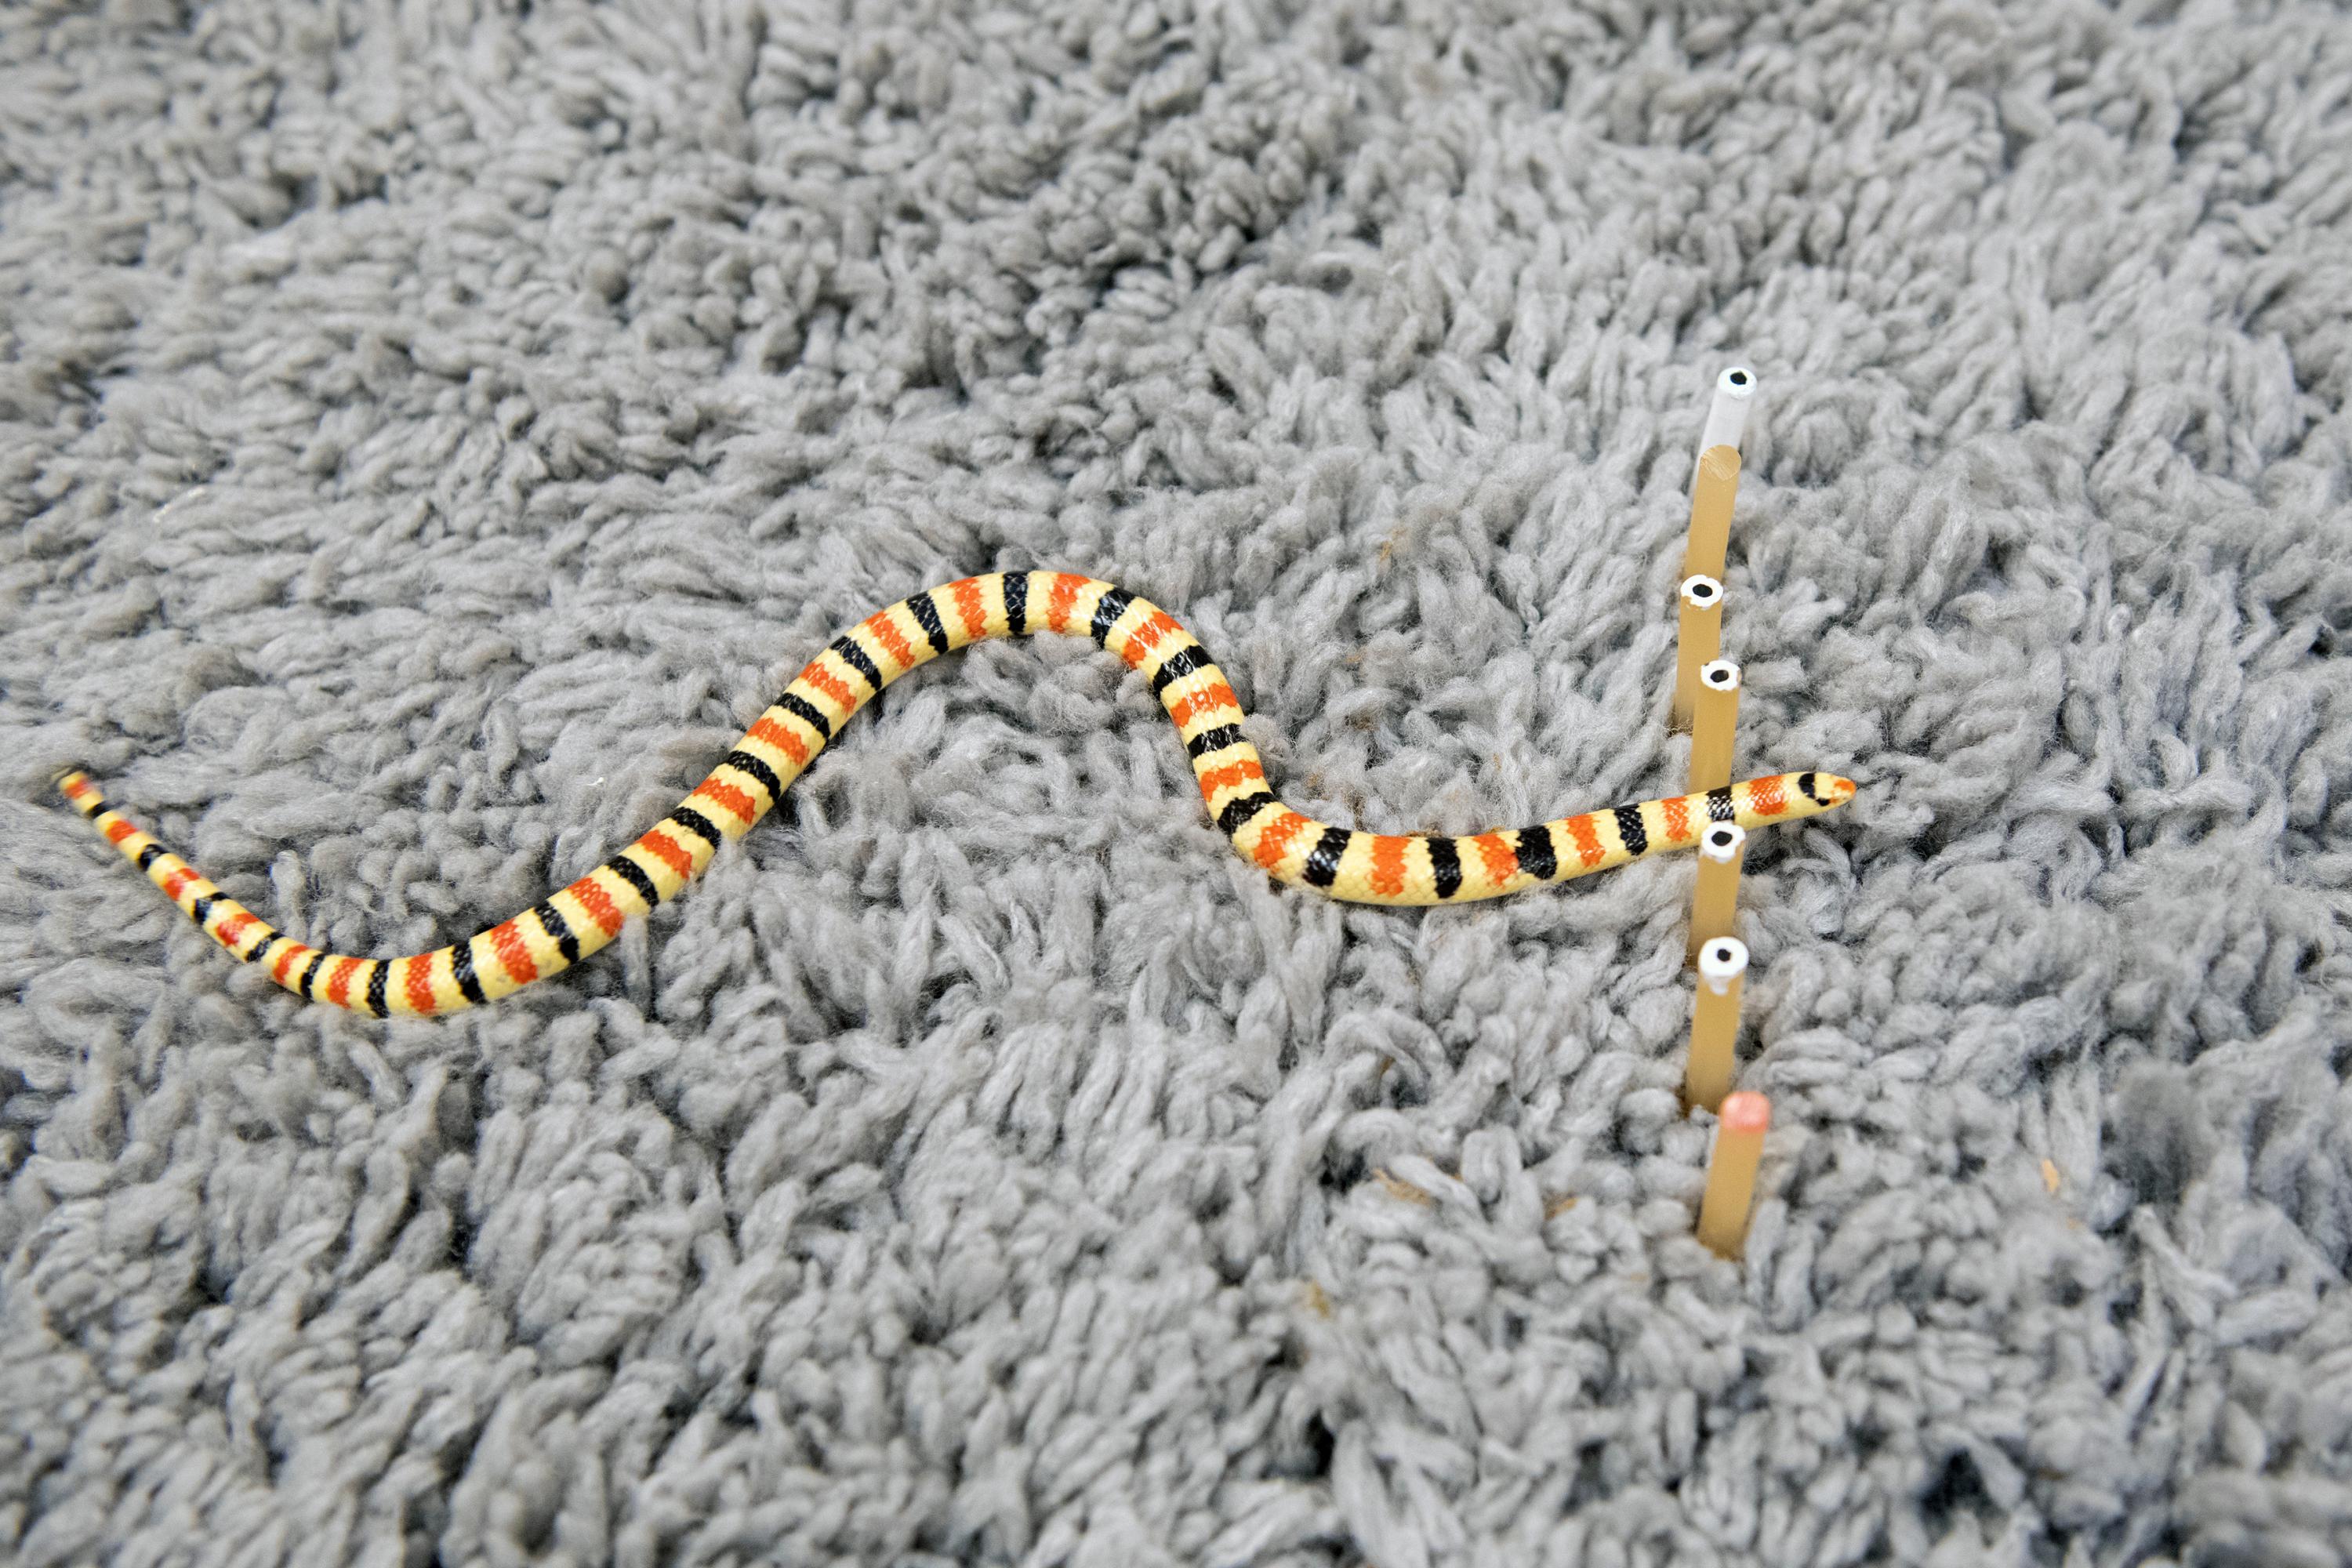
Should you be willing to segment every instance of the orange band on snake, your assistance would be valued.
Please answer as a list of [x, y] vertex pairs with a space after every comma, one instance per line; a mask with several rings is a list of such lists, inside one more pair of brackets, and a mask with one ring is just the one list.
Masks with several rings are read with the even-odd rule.
[[857, 710], [900, 674], [972, 641], [1050, 629], [1086, 635], [1137, 669], [1177, 724], [1212, 819], [1241, 855], [1284, 881], [1363, 904], [1426, 905], [1473, 901], [1597, 872], [1665, 850], [1694, 847], [1705, 824], [1731, 821], [1749, 828], [1816, 815], [1850, 800], [1855, 785], [1828, 773], [1790, 773], [1469, 837], [1375, 835], [1325, 824], [1283, 806], [1265, 787], [1262, 760], [1239, 730], [1244, 716], [1226, 678], [1172, 616], [1108, 584], [1065, 573], [1014, 573], [967, 579], [902, 600], [841, 635], [815, 658], [676, 810], [611, 859], [543, 901], [461, 942], [425, 953], [381, 961], [330, 954], [295, 941], [239, 905], [121, 815], [80, 772], [59, 780], [66, 796], [180, 909], [239, 961], [263, 965], [276, 983], [297, 994], [380, 1016], [439, 1015], [496, 999], [566, 969], [607, 944], [626, 922], [677, 894], [727, 842], [754, 826]]

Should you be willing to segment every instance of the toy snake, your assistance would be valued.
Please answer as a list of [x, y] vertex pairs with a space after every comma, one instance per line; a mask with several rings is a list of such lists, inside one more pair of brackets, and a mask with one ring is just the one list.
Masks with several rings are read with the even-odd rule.
[[1477, 900], [1609, 868], [1670, 848], [1692, 847], [1706, 823], [1729, 821], [1746, 827], [1813, 816], [1849, 801], [1856, 786], [1843, 777], [1811, 772], [1759, 778], [1716, 789], [1465, 837], [1376, 835], [1328, 825], [1282, 805], [1267, 789], [1260, 756], [1242, 734], [1243, 711], [1229, 683], [1198, 642], [1166, 612], [1108, 583], [1064, 573], [1013, 573], [970, 578], [915, 595], [872, 616], [824, 647], [675, 811], [622, 851], [542, 902], [461, 942], [409, 957], [375, 960], [323, 952], [276, 931], [129, 820], [79, 771], [58, 780], [66, 797], [190, 918], [240, 962], [267, 965], [273, 981], [300, 996], [380, 1016], [440, 1015], [495, 999], [566, 969], [610, 942], [627, 921], [681, 892], [725, 843], [755, 826], [855, 712], [898, 676], [970, 642], [1042, 630], [1089, 636], [1143, 676], [1179, 729], [1210, 816], [1240, 854], [1280, 880], [1363, 904], [1426, 905]]

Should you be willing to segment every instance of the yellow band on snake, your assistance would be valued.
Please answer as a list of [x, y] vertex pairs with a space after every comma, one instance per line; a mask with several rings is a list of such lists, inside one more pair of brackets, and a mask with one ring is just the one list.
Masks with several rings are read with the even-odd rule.
[[328, 953], [294, 941], [238, 904], [116, 810], [84, 773], [68, 773], [58, 782], [66, 796], [193, 920], [239, 961], [266, 964], [277, 984], [304, 997], [381, 1016], [440, 1015], [498, 998], [578, 963], [696, 878], [721, 847], [756, 825], [858, 708], [902, 673], [975, 640], [1045, 630], [1087, 635], [1143, 675], [1180, 731], [1210, 816], [1240, 853], [1278, 879], [1364, 904], [1423, 905], [1477, 900], [1609, 868], [1667, 849], [1690, 847], [1711, 821], [1754, 826], [1816, 815], [1850, 800], [1856, 787], [1847, 779], [1811, 772], [1769, 776], [1717, 789], [1465, 837], [1375, 835], [1328, 825], [1285, 807], [1267, 790], [1260, 757], [1238, 728], [1244, 715], [1231, 686], [1198, 642], [1164, 611], [1107, 583], [1065, 573], [1013, 573], [966, 579], [913, 595], [877, 613], [827, 645], [677, 808], [619, 854], [542, 902], [461, 942], [414, 956], [382, 961]]

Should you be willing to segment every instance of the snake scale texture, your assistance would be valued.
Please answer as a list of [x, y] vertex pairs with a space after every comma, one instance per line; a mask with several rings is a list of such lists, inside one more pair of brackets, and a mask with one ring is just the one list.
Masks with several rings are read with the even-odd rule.
[[1734, 822], [1747, 828], [1816, 815], [1849, 801], [1856, 787], [1847, 779], [1814, 771], [1763, 777], [1723, 787], [1465, 837], [1377, 835], [1328, 825], [1286, 807], [1268, 791], [1259, 754], [1242, 734], [1243, 711], [1230, 684], [1198, 642], [1167, 612], [1106, 582], [1069, 574], [1034, 572], [971, 577], [913, 595], [870, 616], [824, 647], [675, 811], [618, 854], [536, 906], [457, 943], [416, 955], [380, 961], [322, 952], [278, 931], [130, 821], [79, 771], [59, 778], [65, 796], [192, 920], [239, 961], [265, 965], [276, 984], [301, 996], [377, 1016], [440, 1015], [494, 1000], [575, 964], [695, 879], [726, 842], [752, 828], [856, 710], [901, 674], [973, 641], [1045, 630], [1087, 636], [1142, 675], [1178, 728], [1211, 817], [1240, 854], [1280, 880], [1363, 904], [1426, 905], [1478, 900], [1616, 867], [1668, 849], [1691, 847], [1708, 822]]

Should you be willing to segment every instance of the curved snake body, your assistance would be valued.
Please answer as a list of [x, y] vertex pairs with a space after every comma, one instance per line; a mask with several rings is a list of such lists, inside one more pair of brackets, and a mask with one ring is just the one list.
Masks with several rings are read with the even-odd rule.
[[1754, 826], [1816, 815], [1850, 800], [1855, 785], [1824, 772], [1772, 775], [1707, 791], [1464, 837], [1374, 834], [1328, 825], [1286, 807], [1269, 793], [1260, 756], [1242, 734], [1243, 711], [1230, 684], [1202, 647], [1169, 613], [1108, 583], [1066, 573], [1030, 572], [971, 577], [918, 594], [870, 616], [827, 645], [675, 811], [624, 850], [543, 901], [463, 942], [412, 956], [380, 961], [322, 952], [274, 929], [130, 821], [79, 771], [58, 780], [67, 798], [189, 917], [239, 961], [265, 965], [276, 984], [303, 997], [380, 1016], [440, 1015], [496, 999], [577, 963], [696, 879], [724, 843], [754, 826], [857, 710], [901, 674], [975, 640], [1048, 630], [1088, 636], [1141, 674], [1179, 729], [1210, 816], [1240, 854], [1277, 879], [1355, 902], [1403, 906], [1468, 902], [1612, 868], [1667, 849], [1691, 847], [1711, 821]]

